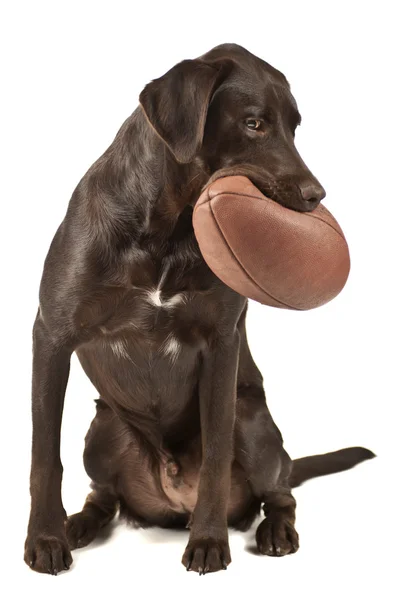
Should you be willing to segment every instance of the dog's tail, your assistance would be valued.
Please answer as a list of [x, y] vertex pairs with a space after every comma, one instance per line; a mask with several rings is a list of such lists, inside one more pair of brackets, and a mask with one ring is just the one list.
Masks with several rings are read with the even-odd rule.
[[310, 456], [297, 459], [293, 461], [292, 472], [290, 478], [290, 484], [291, 488], [300, 486], [305, 481], [317, 477], [347, 470], [366, 460], [374, 458], [376, 455], [368, 449], [361, 447], [350, 447], [325, 454]]

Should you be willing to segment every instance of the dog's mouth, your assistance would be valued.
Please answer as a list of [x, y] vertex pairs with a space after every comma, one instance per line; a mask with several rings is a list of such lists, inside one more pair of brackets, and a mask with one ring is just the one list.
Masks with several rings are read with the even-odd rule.
[[204, 187], [202, 191], [218, 179], [231, 176], [242, 176], [247, 177], [260, 192], [284, 207], [300, 212], [310, 212], [316, 209], [320, 202], [319, 200], [307, 200], [303, 199], [299, 188], [295, 183], [288, 180], [277, 180], [267, 173], [257, 170], [249, 165], [237, 165], [239, 166], [228, 167], [220, 169], [213, 173]]

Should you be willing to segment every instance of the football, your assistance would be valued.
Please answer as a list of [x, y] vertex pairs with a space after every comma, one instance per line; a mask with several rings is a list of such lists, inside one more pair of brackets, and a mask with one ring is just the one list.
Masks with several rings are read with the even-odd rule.
[[306, 310], [322, 306], [337, 296], [346, 283], [350, 269], [350, 258], [348, 245], [341, 228], [330, 212], [321, 204], [312, 212], [299, 212], [285, 207], [264, 195], [245, 176], [231, 176], [218, 179], [205, 189], [194, 207], [193, 216], [193, 227], [202, 254], [210, 269], [228, 286], [244, 296], [269, 306], [298, 310]]

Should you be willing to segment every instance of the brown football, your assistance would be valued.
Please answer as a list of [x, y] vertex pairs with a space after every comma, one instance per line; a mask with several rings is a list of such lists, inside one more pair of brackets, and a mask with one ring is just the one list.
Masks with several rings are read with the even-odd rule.
[[231, 176], [217, 179], [204, 191], [194, 207], [193, 218], [194, 231], [202, 254], [210, 269], [227, 285], [242, 295], [267, 305], [288, 309], [305, 310], [318, 307], [328, 302], [338, 295], [346, 283], [350, 268], [350, 259], [348, 246], [340, 226], [328, 210], [321, 203], [313, 212], [299, 212], [286, 208], [262, 194], [245, 176]]

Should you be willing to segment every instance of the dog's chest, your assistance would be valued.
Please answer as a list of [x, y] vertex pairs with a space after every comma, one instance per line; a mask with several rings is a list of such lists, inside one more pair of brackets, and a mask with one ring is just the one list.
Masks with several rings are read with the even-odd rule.
[[218, 317], [218, 312], [220, 304], [219, 289], [222, 284], [218, 282], [202, 260], [194, 260], [194, 257], [176, 256], [167, 257], [157, 265], [145, 254], [140, 261], [137, 257], [137, 261], [129, 269], [129, 285], [117, 295], [107, 320], [100, 325], [99, 331], [104, 341], [109, 343], [114, 352], [122, 357], [127, 353], [128, 346], [150, 348], [170, 357], [175, 357], [187, 346], [198, 347], [207, 342]]

